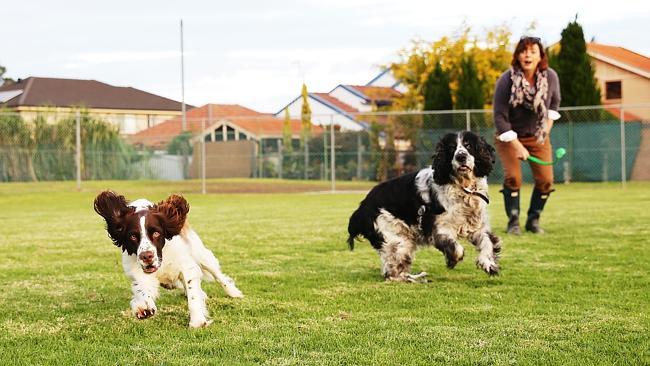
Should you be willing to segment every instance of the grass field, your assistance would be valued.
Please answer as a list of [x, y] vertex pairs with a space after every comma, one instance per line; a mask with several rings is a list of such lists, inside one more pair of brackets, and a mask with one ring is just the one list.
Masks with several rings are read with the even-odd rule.
[[[413, 270], [429, 272], [429, 284], [384, 283], [380, 275], [379, 258], [367, 243], [358, 243], [354, 252], [346, 250], [347, 219], [364, 194], [358, 193], [193, 194], [187, 185], [165, 182], [87, 182], [79, 193], [72, 183], [0, 184], [0, 364], [30, 365], [43, 364], [69, 365], [106, 364], [132, 365], [293, 364], [339, 365], [524, 364], [628, 365], [650, 363], [650, 184], [583, 184], [559, 185], [541, 220], [548, 234], [505, 237], [501, 276], [490, 278], [474, 267], [475, 251], [465, 242], [466, 258], [453, 270], [446, 269], [442, 255], [434, 249], [418, 251]], [[206, 329], [189, 330], [186, 300], [179, 290], [162, 290], [156, 317], [139, 322], [129, 314], [130, 288], [121, 268], [119, 251], [106, 236], [101, 218], [91, 209], [95, 194], [109, 187], [133, 199], [143, 197], [158, 201], [171, 192], [182, 192], [191, 204], [189, 221], [220, 260], [224, 271], [234, 278], [246, 297], [240, 300], [227, 298], [216, 283], [203, 284], [214, 323]], [[497, 233], [503, 236], [505, 217], [497, 186], [490, 187], [492, 221]], [[260, 192], [268, 182], [225, 181], [236, 185], [257, 184]], [[220, 181], [212, 181], [210, 191], [219, 192]], [[361, 183], [346, 188], [366, 189], [370, 185]], [[527, 202], [530, 186], [522, 191]]]

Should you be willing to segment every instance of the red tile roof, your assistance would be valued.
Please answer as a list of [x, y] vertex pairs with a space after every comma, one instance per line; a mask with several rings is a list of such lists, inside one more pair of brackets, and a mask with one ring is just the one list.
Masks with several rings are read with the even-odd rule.
[[107, 109], [144, 110], [181, 111], [181, 103], [173, 100], [130, 87], [118, 87], [93, 80], [29, 77], [12, 84], [1, 86], [0, 91], [22, 90], [22, 93], [2, 104], [5, 107], [32, 106], [81, 107]]
[[373, 101], [391, 101], [396, 98], [400, 97], [402, 94], [398, 91], [394, 89], [389, 87], [371, 86], [367, 86], [349, 85], [349, 87], [355, 88], [366, 96]]
[[332, 105], [341, 110], [348, 113], [358, 113], [359, 111], [351, 106], [347, 104], [344, 103], [338, 99], [329, 95], [328, 93], [310, 93], [310, 94], [318, 97], [321, 98]]
[[591, 42], [587, 44], [587, 49], [590, 55], [605, 62], [611, 61], [618, 62], [634, 69], [636, 69], [646, 73], [646, 78], [650, 71], [650, 58], [621, 47], [598, 44], [598, 43]]
[[[285, 119], [275, 117], [271, 114], [261, 113], [239, 105], [208, 104], [203, 106], [189, 110], [186, 115], [187, 131], [196, 134], [200, 134], [204, 119], [206, 129], [224, 119], [233, 125], [247, 131], [255, 137], [282, 137]], [[176, 117], [142, 131], [130, 137], [130, 142], [156, 148], [163, 148], [176, 136], [182, 133], [182, 117]], [[291, 119], [291, 127], [293, 135], [299, 135], [301, 130], [301, 120]], [[312, 126], [312, 132], [318, 132], [323, 129], [317, 126]], [[212, 124], [208, 119], [210, 113], [208, 108], [211, 108]]]
[[[623, 119], [625, 122], [636, 121], [641, 121], [644, 119], [639, 116], [633, 113], [629, 112], [624, 109], [623, 112]], [[615, 117], [620, 120], [620, 112], [621, 112], [620, 108], [614, 107], [609, 107], [605, 106], [605, 110], [610, 113]]]

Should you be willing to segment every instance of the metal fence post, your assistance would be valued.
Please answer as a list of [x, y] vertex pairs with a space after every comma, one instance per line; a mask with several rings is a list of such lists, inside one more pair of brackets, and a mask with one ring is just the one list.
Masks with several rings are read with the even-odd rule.
[[625, 188], [626, 186], [626, 151], [625, 153], [626, 145], [625, 137], [624, 114], [624, 110], [621, 104], [620, 113], [620, 128], [621, 150], [621, 177], [622, 187]]
[[336, 182], [335, 159], [335, 141], [334, 130], [333, 115], [330, 115], [330, 145], [331, 157], [330, 161], [331, 167], [330, 166], [331, 174], [331, 191], [334, 192], [336, 191]]
[[[202, 188], [201, 192], [204, 196], [206, 193], [206, 154], [205, 131], [205, 118], [202, 119], [201, 134], [201, 174]], [[211, 109], [209, 106], [209, 110]]]
[[81, 189], [81, 139], [80, 112], [76, 110], [76, 131], [75, 135], [76, 151], [75, 161], [76, 169], [76, 187], [79, 192]]
[[471, 110], [466, 110], [466, 130], [469, 131], [471, 130], [470, 111]]
[[327, 130], [325, 127], [323, 130], [323, 162], [324, 160], [323, 169], [323, 175], [320, 179], [326, 180], [328, 175], [329, 175], [328, 168], [329, 162], [327, 148], [328, 148], [327, 143]]

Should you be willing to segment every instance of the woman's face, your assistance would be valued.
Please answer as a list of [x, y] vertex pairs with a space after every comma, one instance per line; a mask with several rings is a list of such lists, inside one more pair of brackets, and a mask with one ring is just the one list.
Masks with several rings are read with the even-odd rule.
[[531, 44], [525, 49], [517, 56], [518, 61], [521, 68], [524, 72], [528, 72], [535, 71], [538, 65], [541, 60], [540, 49], [538, 44]]

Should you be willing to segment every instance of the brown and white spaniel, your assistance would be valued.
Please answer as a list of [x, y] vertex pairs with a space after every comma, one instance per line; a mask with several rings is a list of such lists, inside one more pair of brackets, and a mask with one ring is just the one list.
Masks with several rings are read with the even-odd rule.
[[198, 235], [189, 227], [186, 218], [190, 206], [182, 196], [172, 195], [165, 200], [155, 204], [145, 199], [141, 199], [128, 203], [124, 196], [105, 190], [97, 196], [94, 202], [94, 210], [105, 219], [107, 231], [114, 244], [122, 249], [122, 266], [127, 277], [131, 280], [133, 297], [131, 301], [132, 312], [139, 320], [153, 316], [157, 310], [155, 302], [159, 294], [158, 290], [159, 286], [184, 289], [187, 297], [190, 316], [189, 327], [196, 328], [211, 324], [206, 305], [207, 296], [201, 287], [201, 280], [217, 280], [230, 297], [239, 298], [244, 297], [231, 278], [222, 273], [217, 259], [211, 251], [205, 247]]

